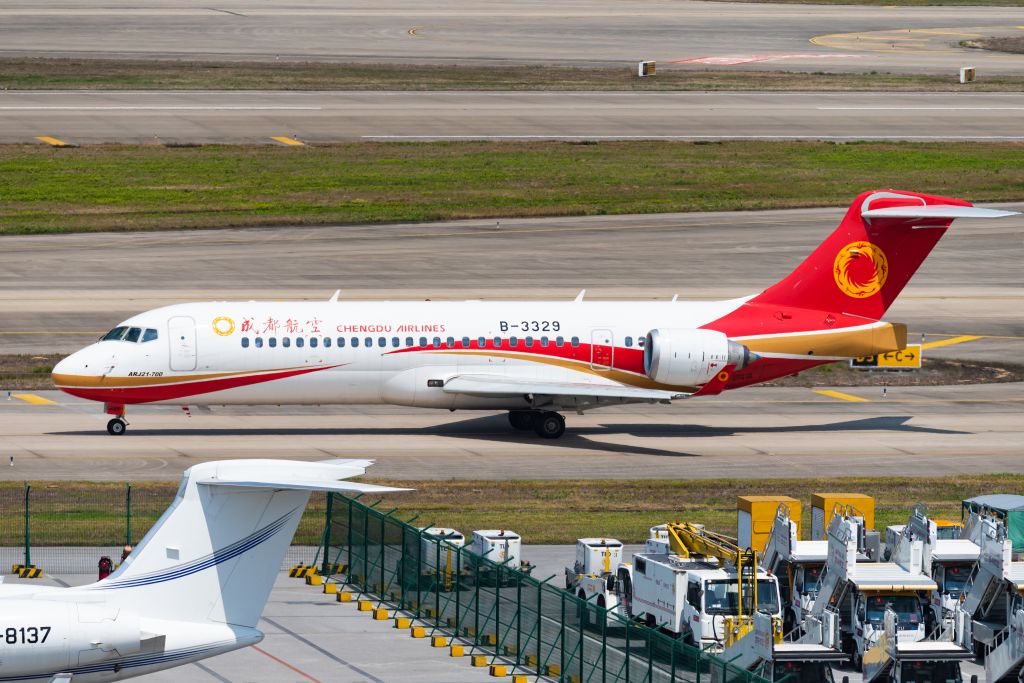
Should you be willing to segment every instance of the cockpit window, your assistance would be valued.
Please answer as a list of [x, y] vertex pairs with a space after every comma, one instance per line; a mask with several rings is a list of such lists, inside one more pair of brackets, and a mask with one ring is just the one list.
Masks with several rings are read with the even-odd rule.
[[126, 327], [116, 327], [109, 332], [100, 339], [102, 340], [120, 340], [128, 328]]
[[142, 342], [147, 342], [155, 340], [158, 338], [158, 330], [151, 328], [147, 328], [144, 333], [142, 340]]
[[124, 338], [125, 341], [134, 343], [138, 341], [142, 333], [142, 329], [137, 327], [131, 327], [128, 331]]

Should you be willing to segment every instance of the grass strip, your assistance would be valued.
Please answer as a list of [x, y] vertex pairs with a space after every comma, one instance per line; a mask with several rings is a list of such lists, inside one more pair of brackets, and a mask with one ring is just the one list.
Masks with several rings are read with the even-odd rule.
[[613, 67], [568, 67], [555, 65], [483, 66], [364, 64], [342, 64], [299, 62], [240, 63], [199, 61], [8, 58], [0, 60], [0, 88], [18, 90], [55, 89], [126, 90], [391, 90], [414, 91], [451, 90], [522, 91], [747, 91], [923, 91], [927, 92], [1024, 91], [1024, 76], [987, 76], [973, 84], [959, 85], [956, 74], [932, 75], [877, 73], [851, 73], [709, 70], [662, 66], [654, 78], [637, 78], [634, 63]]
[[961, 45], [965, 47], [1020, 54], [1024, 53], [1024, 36], [997, 36], [984, 38], [961, 41]]
[[[578, 536], [610, 536], [631, 543], [644, 541], [650, 526], [670, 521], [702, 522], [713, 530], [736, 535], [736, 497], [740, 495], [788, 495], [804, 501], [804, 532], [809, 534], [811, 493], [826, 491], [864, 493], [876, 497], [876, 529], [884, 530], [887, 525], [905, 523], [912, 505], [924, 501], [936, 518], [960, 519], [960, 500], [989, 492], [1024, 494], [1024, 474], [994, 474], [941, 477], [828, 478], [744, 480], [732, 479], [707, 480], [451, 481], [373, 481], [417, 490], [385, 497], [378, 509], [398, 508], [396, 518], [408, 520], [417, 515], [416, 524], [454, 527], [466, 533], [481, 528], [510, 528], [520, 533], [529, 544], [572, 544]], [[33, 543], [39, 546], [70, 545], [120, 545], [125, 541], [125, 483], [55, 482], [31, 482], [31, 527]], [[136, 542], [174, 498], [176, 482], [132, 484], [132, 541]], [[24, 491], [21, 482], [0, 482], [0, 546], [17, 547], [23, 540]], [[317, 544], [324, 524], [324, 496], [314, 496], [295, 538], [295, 544]]]
[[850, 143], [758, 141], [708, 142], [625, 141], [603, 143], [470, 141], [425, 143], [365, 142], [294, 148], [220, 145], [189, 147], [149, 145], [102, 145], [63, 149], [36, 145], [0, 145], [0, 185], [6, 189], [0, 208], [0, 234], [421, 221], [453, 219], [766, 209], [842, 205], [867, 188], [892, 187], [988, 201], [1024, 199], [1024, 164], [1020, 164], [1023, 143]]

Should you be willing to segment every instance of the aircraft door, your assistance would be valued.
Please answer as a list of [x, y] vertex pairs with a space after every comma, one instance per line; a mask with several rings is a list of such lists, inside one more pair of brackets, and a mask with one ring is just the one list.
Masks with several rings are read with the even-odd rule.
[[196, 337], [196, 328], [194, 319], [189, 316], [177, 316], [170, 318], [168, 324], [170, 355], [169, 363], [171, 371], [186, 371], [195, 370], [197, 366]]
[[592, 331], [591, 349], [591, 367], [596, 370], [606, 370], [610, 369], [613, 363], [614, 346], [613, 343], [613, 335], [611, 331], [606, 329], [598, 329]]

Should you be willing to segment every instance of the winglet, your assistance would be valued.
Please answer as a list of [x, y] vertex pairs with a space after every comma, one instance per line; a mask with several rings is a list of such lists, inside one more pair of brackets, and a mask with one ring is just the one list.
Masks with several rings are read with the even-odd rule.
[[583, 301], [586, 291], [586, 289], [582, 289], [576, 297], [575, 296], [574, 302], [578, 303]]

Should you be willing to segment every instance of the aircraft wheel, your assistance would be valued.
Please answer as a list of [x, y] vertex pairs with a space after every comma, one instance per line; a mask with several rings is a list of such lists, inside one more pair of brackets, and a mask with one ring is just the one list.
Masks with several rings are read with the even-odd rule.
[[538, 435], [544, 438], [553, 439], [561, 437], [565, 431], [565, 418], [558, 413], [549, 411], [541, 413], [535, 420], [533, 425], [534, 429]]
[[126, 422], [120, 418], [113, 418], [107, 424], [107, 430], [109, 434], [117, 436], [125, 433], [127, 426]]
[[517, 430], [531, 430], [534, 426], [534, 421], [536, 414], [534, 411], [522, 410], [514, 410], [508, 412], [508, 418], [511, 426]]

